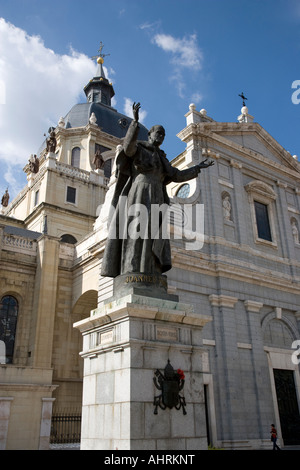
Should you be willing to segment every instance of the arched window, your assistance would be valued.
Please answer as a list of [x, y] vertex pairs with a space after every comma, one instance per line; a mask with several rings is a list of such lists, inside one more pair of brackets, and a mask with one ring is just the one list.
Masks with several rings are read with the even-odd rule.
[[61, 236], [60, 241], [60, 242], [65, 243], [72, 244], [76, 244], [77, 242], [76, 238], [73, 235], [69, 234], [65, 234]]
[[189, 196], [190, 192], [190, 185], [188, 183], [184, 183], [186, 184], [181, 185], [176, 194], [177, 197], [182, 198], [187, 198]]
[[3, 341], [5, 345], [5, 349], [6, 363], [13, 363], [13, 356], [15, 340], [16, 329], [18, 312], [18, 301], [12, 296], [8, 295], [3, 297], [2, 297], [0, 305], [0, 341]]
[[80, 149], [79, 147], [75, 147], [72, 149], [71, 162], [71, 166], [80, 168]]

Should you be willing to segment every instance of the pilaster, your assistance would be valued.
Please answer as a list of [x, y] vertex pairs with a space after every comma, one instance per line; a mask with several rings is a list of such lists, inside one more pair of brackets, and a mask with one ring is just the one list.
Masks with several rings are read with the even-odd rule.
[[[218, 166], [219, 154], [203, 149], [202, 155], [209, 160], [215, 160], [215, 164], [207, 170], [203, 170], [200, 175], [201, 189], [201, 196], [203, 199], [205, 210], [205, 234], [212, 234], [216, 237], [224, 237], [223, 208], [222, 210], [221, 191], [219, 181]], [[211, 249], [217, 250], [217, 245], [211, 247]]]
[[36, 367], [51, 367], [55, 312], [56, 301], [59, 254], [59, 242], [58, 238], [44, 235], [37, 242], [37, 266], [35, 284], [33, 307], [33, 323], [31, 331], [31, 340], [30, 342], [31, 348], [29, 352], [30, 358], [29, 360], [30, 364]]
[[41, 424], [40, 427], [39, 450], [48, 450], [49, 448], [49, 444], [51, 429], [51, 423], [53, 403], [55, 400], [55, 398], [42, 398]]
[[248, 316], [248, 322], [250, 331], [252, 359], [252, 363], [253, 373], [255, 378], [253, 382], [255, 387], [255, 395], [256, 393], [255, 401], [257, 409], [252, 412], [252, 426], [254, 426], [253, 420], [256, 419], [258, 423], [254, 424], [258, 431], [257, 438], [262, 440], [265, 439], [266, 427], [269, 424], [264, 421], [264, 416], [267, 416], [270, 411], [270, 399], [266, 395], [266, 382], [269, 376], [267, 356], [264, 350], [264, 345], [261, 324], [261, 317], [260, 313], [263, 303], [250, 300], [246, 300], [244, 303]]
[[240, 385], [236, 380], [240, 376], [239, 371], [240, 365], [236, 327], [236, 317], [235, 308], [238, 298], [233, 296], [223, 295], [211, 295], [209, 298], [212, 308], [213, 314], [213, 324], [216, 344], [215, 349], [217, 358], [216, 365], [217, 370], [212, 372], [218, 375], [219, 383], [216, 402], [219, 409], [218, 415], [222, 418], [218, 424], [218, 440], [221, 446], [225, 444], [225, 440], [231, 443], [240, 440], [240, 436], [244, 434], [241, 431], [244, 425], [246, 419], [244, 406], [240, 392]]
[[247, 245], [249, 243], [247, 230], [246, 229], [247, 225], [246, 220], [246, 216], [244, 208], [244, 189], [242, 173], [242, 164], [232, 159], [231, 160], [230, 164], [232, 168], [232, 179], [234, 187], [234, 192], [235, 214], [239, 215], [235, 219], [235, 226], [238, 231], [239, 243]]
[[300, 337], [300, 310], [298, 310], [295, 314], [296, 319], [297, 323], [298, 330], [299, 334], [299, 339]]
[[[295, 248], [294, 242], [292, 234], [291, 224], [286, 197], [286, 184], [278, 180], [277, 185], [279, 196], [277, 200], [279, 211], [278, 223], [281, 234], [281, 245], [283, 253], [283, 257], [291, 259], [296, 259]], [[292, 271], [294, 266], [291, 266]]]
[[0, 450], [5, 450], [6, 448], [7, 437], [8, 431], [8, 427], [10, 418], [10, 414], [11, 404], [14, 398], [12, 397], [0, 397]]

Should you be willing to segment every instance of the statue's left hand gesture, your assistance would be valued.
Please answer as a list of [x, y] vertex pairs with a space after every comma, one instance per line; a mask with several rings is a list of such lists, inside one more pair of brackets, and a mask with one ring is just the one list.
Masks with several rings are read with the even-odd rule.
[[138, 122], [139, 120], [139, 110], [141, 106], [140, 103], [136, 103], [134, 102], [132, 107], [133, 113], [134, 121]]

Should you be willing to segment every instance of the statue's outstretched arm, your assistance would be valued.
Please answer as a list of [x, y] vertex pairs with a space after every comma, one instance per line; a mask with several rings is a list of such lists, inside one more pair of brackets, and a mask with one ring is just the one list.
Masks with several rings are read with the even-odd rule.
[[139, 131], [139, 125], [138, 121], [139, 119], [139, 115], [140, 103], [134, 103], [133, 106], [133, 116], [134, 118], [129, 127], [124, 140], [123, 147], [125, 155], [129, 157], [131, 157], [135, 155], [137, 148], [137, 139]]

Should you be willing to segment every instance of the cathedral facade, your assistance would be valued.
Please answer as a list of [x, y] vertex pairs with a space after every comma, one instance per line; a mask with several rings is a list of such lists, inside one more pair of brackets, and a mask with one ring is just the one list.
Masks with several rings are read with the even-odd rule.
[[[186, 145], [186, 150], [171, 162], [179, 169], [188, 168], [208, 158], [215, 161], [213, 166], [188, 183], [173, 183], [168, 186], [168, 194], [174, 209], [170, 227], [172, 251], [172, 269], [167, 273], [169, 292], [178, 295], [181, 302], [192, 305], [195, 312], [213, 318], [202, 330], [202, 341], [206, 359], [203, 371], [208, 445], [232, 449], [257, 449], [269, 447], [269, 425], [275, 422], [282, 445], [299, 445], [299, 428], [300, 379], [297, 347], [300, 336], [300, 164], [281, 145], [255, 121], [244, 105], [236, 122], [216, 122], [203, 110], [199, 111], [191, 104], [186, 116], [186, 127], [177, 135]], [[84, 89], [88, 101], [74, 106], [55, 128], [49, 129], [49, 138], [43, 143], [37, 157], [31, 159], [24, 169], [28, 183], [13, 201], [2, 206], [0, 218], [0, 297], [1, 301], [0, 360], [0, 449], [47, 449], [57, 434], [55, 416], [70, 409], [80, 414], [82, 402], [82, 337], [72, 325], [89, 316], [90, 312], [112, 294], [112, 280], [101, 276], [101, 262], [107, 237], [108, 209], [116, 182], [115, 157], [132, 119], [117, 112], [110, 104], [115, 91], [106, 78], [102, 67], [103, 59], [99, 57], [97, 74]], [[202, 212], [201, 226], [191, 228], [189, 217], [193, 210]], [[148, 130], [141, 125], [139, 138], [146, 141]]]

